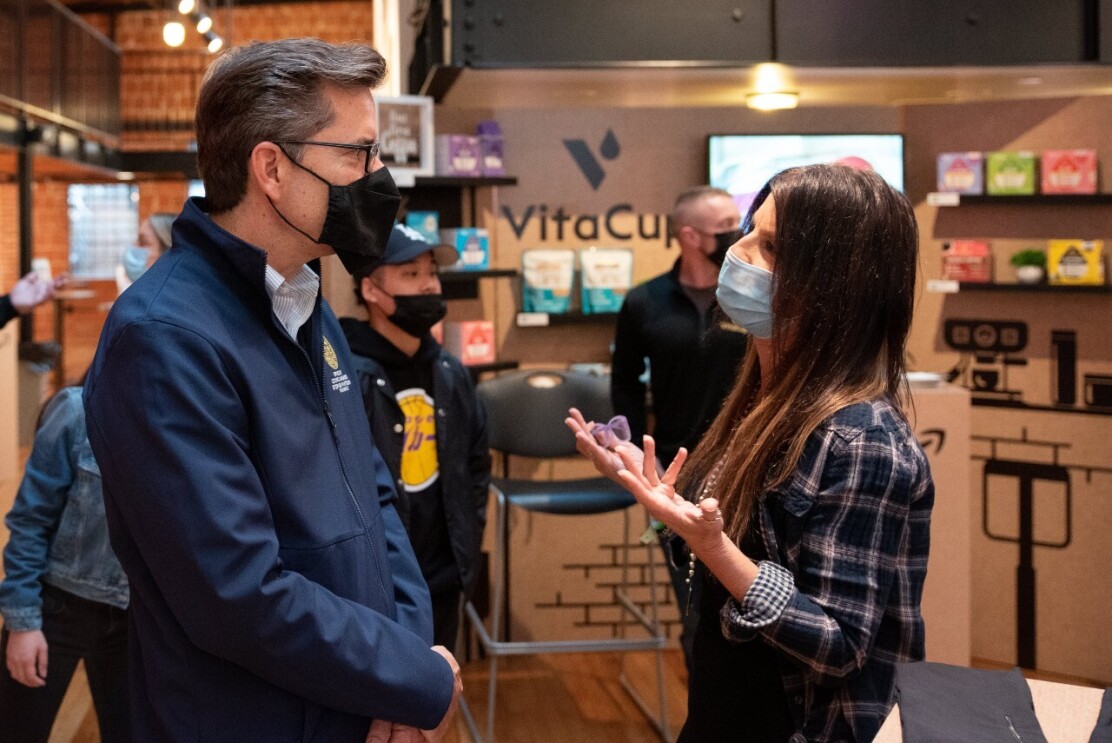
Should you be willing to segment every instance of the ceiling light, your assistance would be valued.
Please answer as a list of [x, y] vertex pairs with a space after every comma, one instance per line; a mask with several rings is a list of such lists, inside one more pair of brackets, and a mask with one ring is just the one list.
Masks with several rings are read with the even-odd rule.
[[214, 54], [222, 48], [224, 43], [223, 39], [219, 35], [212, 34], [207, 46], [209, 52]]
[[190, 14], [197, 6], [196, 0], [180, 0], [178, 7], [179, 13], [186, 15]]
[[170, 21], [165, 24], [162, 31], [164, 41], [168, 46], [177, 47], [183, 43], [185, 38], [185, 28], [180, 22], [174, 21]]
[[748, 108], [763, 111], [783, 110], [797, 108], [799, 97], [798, 92], [781, 91], [779, 92], [764, 92], [748, 94], [746, 98], [746, 104]]
[[207, 15], [201, 15], [196, 24], [197, 33], [204, 34], [212, 28], [213, 22], [211, 17]]

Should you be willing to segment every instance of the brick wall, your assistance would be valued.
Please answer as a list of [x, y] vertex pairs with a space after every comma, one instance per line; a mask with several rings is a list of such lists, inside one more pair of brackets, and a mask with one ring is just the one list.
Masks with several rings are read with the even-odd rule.
[[[69, 231], [68, 226], [67, 183], [47, 181], [32, 184], [32, 221], [33, 257], [49, 259], [53, 274], [59, 274], [68, 270]], [[33, 338], [38, 341], [54, 339], [54, 303], [47, 303], [38, 308], [33, 315]]]
[[16, 183], [6, 183], [0, 182], [0, 294], [6, 293], [19, 276], [18, 247], [19, 232], [18, 227], [18, 189]]
[[185, 199], [187, 195], [188, 186], [187, 182], [180, 180], [145, 180], [138, 183], [139, 195], [139, 218], [140, 222], [155, 213], [161, 212], [177, 214], [181, 211]]
[[[133, 11], [120, 14], [113, 25], [103, 16], [92, 16], [89, 21], [107, 33], [113, 33], [121, 51], [121, 117], [123, 126], [122, 147], [134, 150], [161, 149], [184, 149], [192, 139], [194, 108], [203, 72], [214, 57], [207, 52], [203, 38], [188, 23], [185, 43], [177, 49], [168, 48], [162, 40], [162, 27], [168, 17], [163, 11]], [[332, 42], [371, 41], [373, 29], [373, 3], [364, 2], [345, 2], [282, 4], [217, 10], [213, 12], [214, 30], [229, 43], [272, 40], [297, 36], [311, 36]]]

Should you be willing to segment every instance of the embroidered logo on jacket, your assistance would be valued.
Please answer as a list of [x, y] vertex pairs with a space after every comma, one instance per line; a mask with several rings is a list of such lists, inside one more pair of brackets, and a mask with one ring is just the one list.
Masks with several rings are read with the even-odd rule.
[[332, 345], [326, 337], [323, 337], [323, 356], [325, 361], [332, 370], [331, 377], [331, 387], [333, 391], [343, 393], [348, 391], [352, 384], [350, 378], [346, 373], [339, 369], [338, 358]]
[[323, 354], [325, 362], [334, 370], [338, 370], [338, 359], [334, 349], [327, 337], [323, 337]]

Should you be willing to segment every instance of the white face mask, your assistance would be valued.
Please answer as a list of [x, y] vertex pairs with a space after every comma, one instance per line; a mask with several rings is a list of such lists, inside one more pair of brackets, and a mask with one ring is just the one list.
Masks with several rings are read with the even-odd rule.
[[731, 251], [726, 254], [720, 273], [716, 295], [718, 304], [732, 321], [756, 338], [767, 339], [772, 336], [772, 322], [771, 295], [773, 274], [765, 269], [757, 267], [743, 261]]

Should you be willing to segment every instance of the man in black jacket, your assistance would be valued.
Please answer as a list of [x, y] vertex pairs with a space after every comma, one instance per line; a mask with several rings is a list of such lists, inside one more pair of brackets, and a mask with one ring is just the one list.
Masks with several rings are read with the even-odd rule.
[[[672, 229], [682, 253], [670, 271], [630, 290], [618, 316], [612, 367], [612, 398], [615, 412], [627, 416], [635, 443], [647, 432], [646, 385], [641, 376], [649, 369], [653, 424], [652, 432], [660, 462], [666, 467], [682, 446], [692, 451], [718, 412], [737, 376], [748, 338], [719, 313], [715, 296], [719, 272], [728, 244], [739, 226], [740, 214], [731, 196], [723, 190], [702, 186], [680, 193], [673, 208]], [[685, 629], [681, 638], [689, 671], [693, 636], [698, 616], [698, 584], [694, 584], [689, 601], [686, 583], [687, 564], [684, 560], [671, 575]]]
[[367, 307], [369, 322], [346, 317], [340, 322], [356, 358], [356, 367], [373, 437], [393, 476], [399, 498], [398, 509], [432, 596], [435, 642], [453, 649], [458, 631], [460, 594], [470, 590], [476, 576], [490, 475], [485, 412], [476, 396], [470, 374], [458, 359], [443, 350], [429, 331], [446, 314], [437, 268], [455, 263], [458, 255], [454, 247], [429, 244], [419, 233], [405, 226], [394, 225], [382, 264], [366, 275], [355, 277], [357, 298]]

